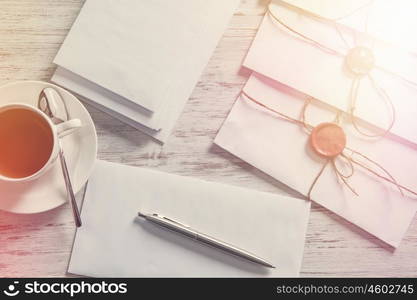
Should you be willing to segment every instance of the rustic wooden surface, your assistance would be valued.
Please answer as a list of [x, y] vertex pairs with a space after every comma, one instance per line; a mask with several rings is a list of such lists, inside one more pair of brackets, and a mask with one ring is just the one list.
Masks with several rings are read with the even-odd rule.
[[[139, 166], [145, 166], [168, 172], [247, 187], [264, 191], [280, 193], [289, 192], [280, 184], [249, 165], [212, 144], [213, 140], [241, 88], [247, 79], [248, 71], [241, 70], [241, 64], [263, 15], [268, 0], [243, 0], [231, 23], [194, 91], [171, 137], [163, 148], [139, 132], [88, 106], [96, 124], [99, 138], [99, 159]], [[313, 205], [309, 225], [301, 276], [417, 276], [417, 223], [412, 224], [400, 247], [395, 251], [364, 232], [317, 205]], [[0, 0], [0, 84], [18, 80], [49, 80], [54, 70], [53, 59], [85, 0]], [[0, 211], [0, 276], [6, 277], [19, 276], [51, 277], [68, 276], [66, 271], [74, 234], [74, 226], [69, 204], [47, 213], [36, 215], [16, 215]]]

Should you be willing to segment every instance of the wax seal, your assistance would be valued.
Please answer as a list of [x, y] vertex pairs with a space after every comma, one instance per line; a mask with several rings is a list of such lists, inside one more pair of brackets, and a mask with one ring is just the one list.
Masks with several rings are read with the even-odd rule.
[[321, 123], [312, 130], [310, 138], [311, 145], [315, 152], [321, 156], [329, 158], [335, 157], [341, 153], [344, 149], [346, 145], [346, 136], [343, 129], [335, 123]]
[[354, 48], [350, 49], [346, 56], [346, 64], [350, 71], [357, 75], [366, 75], [372, 70], [375, 65], [375, 59], [372, 50], [366, 47], [359, 46]]

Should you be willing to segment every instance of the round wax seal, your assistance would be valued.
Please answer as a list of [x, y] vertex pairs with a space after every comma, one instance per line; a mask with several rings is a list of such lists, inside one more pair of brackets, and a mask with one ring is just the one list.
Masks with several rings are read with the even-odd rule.
[[346, 136], [342, 128], [336, 124], [332, 123], [322, 123], [315, 127], [311, 133], [310, 139], [312, 147], [316, 153], [320, 155], [325, 157], [330, 158], [334, 157], [340, 154], [344, 149], [346, 145]]
[[375, 59], [372, 50], [368, 48], [359, 46], [354, 48], [350, 49], [346, 56], [346, 64], [351, 72], [358, 75], [366, 75], [371, 71], [375, 64]]

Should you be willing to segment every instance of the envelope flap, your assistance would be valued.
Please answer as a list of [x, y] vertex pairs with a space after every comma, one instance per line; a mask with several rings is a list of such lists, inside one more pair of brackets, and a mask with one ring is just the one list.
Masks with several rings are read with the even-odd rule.
[[[294, 6], [298, 7], [315, 15], [328, 19], [333, 20], [343, 18], [350, 15], [367, 6], [371, 4], [374, 1], [366, 0], [338, 0], [336, 5], [335, 0], [313, 0], [315, 1], [307, 0], [285, 0], [284, 2]], [[277, 0], [273, 2], [278, 2]]]

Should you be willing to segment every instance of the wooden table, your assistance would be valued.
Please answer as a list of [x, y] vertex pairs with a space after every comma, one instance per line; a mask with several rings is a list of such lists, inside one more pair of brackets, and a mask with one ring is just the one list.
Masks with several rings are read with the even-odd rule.
[[[241, 69], [241, 63], [249, 47], [264, 13], [268, 0], [243, 0], [192, 95], [172, 135], [163, 148], [139, 132], [92, 108], [88, 108], [96, 124], [99, 138], [99, 159], [131, 165], [149, 167], [168, 172], [214, 181], [243, 186], [263, 191], [278, 193], [291, 193], [283, 185], [214, 145], [213, 140], [241, 89], [248, 77], [249, 71]], [[395, 251], [373, 237], [317, 205], [313, 203], [306, 242], [301, 276], [417, 276], [417, 224], [412, 224], [400, 247]], [[0, 0], [0, 84], [18, 80], [49, 80], [55, 68], [52, 61], [84, 1], [80, 0]], [[74, 234], [74, 225], [69, 204], [49, 212], [36, 215], [16, 215], [0, 211], [0, 277], [27, 276], [44, 277], [67, 276], [66, 271]]]

